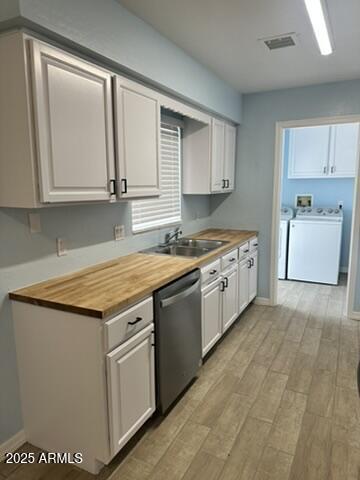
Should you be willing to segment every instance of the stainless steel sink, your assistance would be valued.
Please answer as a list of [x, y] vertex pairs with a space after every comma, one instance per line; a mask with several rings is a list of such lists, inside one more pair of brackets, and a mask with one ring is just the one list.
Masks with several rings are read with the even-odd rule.
[[193, 257], [199, 257], [204, 255], [210, 252], [215, 249], [220, 247], [228, 242], [223, 241], [211, 240], [199, 240], [193, 239], [181, 238], [178, 240], [170, 244], [165, 246], [159, 245], [152, 247], [142, 251], [142, 253], [154, 253], [159, 254], [176, 256]]
[[206, 248], [212, 250], [220, 247], [227, 243], [226, 241], [212, 240], [192, 239], [190, 238], [180, 238], [176, 243], [176, 244], [191, 247], [195, 247]]

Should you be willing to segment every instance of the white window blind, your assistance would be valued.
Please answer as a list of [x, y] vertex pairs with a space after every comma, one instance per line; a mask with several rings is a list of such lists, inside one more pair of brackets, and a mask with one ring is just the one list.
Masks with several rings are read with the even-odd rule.
[[181, 131], [180, 127], [167, 123], [161, 122], [160, 141], [160, 151], [161, 155], [160, 170], [160, 181], [161, 195], [157, 198], [132, 201], [132, 228], [133, 232], [138, 232], [148, 230], [167, 225], [175, 224], [181, 222], [181, 167], [180, 163], [181, 153]]

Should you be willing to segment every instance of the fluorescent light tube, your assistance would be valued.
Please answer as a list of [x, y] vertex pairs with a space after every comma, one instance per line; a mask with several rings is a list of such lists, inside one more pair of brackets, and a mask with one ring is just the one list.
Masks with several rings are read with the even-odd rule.
[[319, 47], [320, 51], [322, 55], [330, 55], [333, 51], [332, 46], [330, 40], [328, 28], [326, 23], [324, 7], [321, 0], [304, 0], [307, 10]]

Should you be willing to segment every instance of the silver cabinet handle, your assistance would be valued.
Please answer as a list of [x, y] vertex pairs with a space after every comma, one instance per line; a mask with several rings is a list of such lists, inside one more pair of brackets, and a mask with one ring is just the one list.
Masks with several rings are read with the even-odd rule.
[[226, 180], [224, 179], [222, 179], [222, 188], [226, 188]]
[[323, 168], [323, 173], [326, 174], [327, 172], [327, 168], [325, 165]]
[[221, 281], [220, 284], [220, 291], [223, 292], [224, 292], [225, 288], [225, 284], [224, 281]]
[[224, 283], [225, 281], [224, 286], [224, 288], [228, 288], [228, 278], [226, 277], [224, 277]]
[[233, 257], [229, 259], [229, 262], [233, 262], [237, 259]]
[[333, 165], [331, 168], [331, 173], [334, 173], [334, 169], [335, 170]]
[[250, 259], [251, 263], [251, 267], [254, 266], [255, 260], [254, 262], [254, 258], [252, 258]]
[[201, 280], [198, 280], [190, 286], [178, 293], [170, 297], [164, 299], [160, 301], [160, 305], [162, 309], [163, 308], [171, 305], [185, 298], [190, 295], [198, 288], [200, 281]]
[[251, 267], [251, 260], [248, 260], [247, 264], [248, 262], [248, 269], [252, 268]]
[[216, 274], [218, 272], [216, 271], [218, 270], [214, 269], [210, 271], [209, 274], [212, 275]]

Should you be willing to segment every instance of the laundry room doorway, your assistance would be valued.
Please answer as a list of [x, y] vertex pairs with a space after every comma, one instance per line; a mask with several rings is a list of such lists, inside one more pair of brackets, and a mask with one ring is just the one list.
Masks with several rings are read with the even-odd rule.
[[360, 319], [360, 315], [354, 309], [359, 247], [360, 211], [360, 195], [358, 186], [359, 166], [360, 116], [352, 115], [282, 122], [276, 124], [274, 183], [272, 223], [270, 286], [270, 304], [275, 305], [283, 302], [284, 297], [293, 296], [295, 301], [300, 299], [299, 292], [303, 291], [311, 294], [303, 297], [309, 299], [323, 293], [337, 296], [342, 302], [341, 313], [353, 318]]

